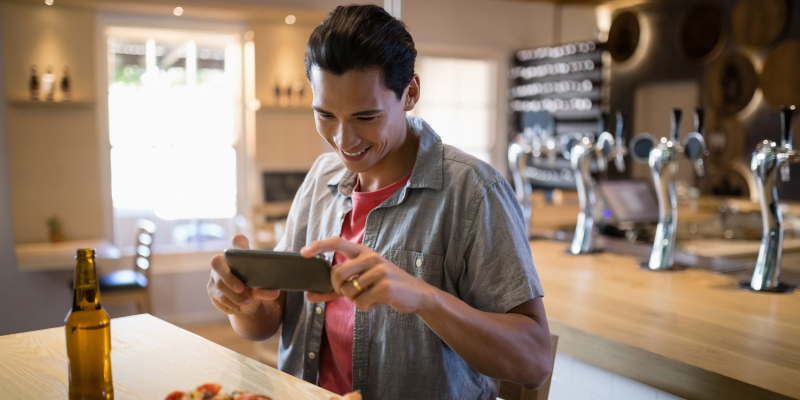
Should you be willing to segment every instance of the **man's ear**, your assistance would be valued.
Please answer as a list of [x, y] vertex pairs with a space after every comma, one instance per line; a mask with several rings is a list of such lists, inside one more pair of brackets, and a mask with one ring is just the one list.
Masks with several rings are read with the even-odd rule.
[[420, 80], [418, 75], [414, 74], [408, 87], [406, 90], [406, 94], [404, 107], [404, 111], [411, 111], [416, 105], [419, 100], [420, 96]]

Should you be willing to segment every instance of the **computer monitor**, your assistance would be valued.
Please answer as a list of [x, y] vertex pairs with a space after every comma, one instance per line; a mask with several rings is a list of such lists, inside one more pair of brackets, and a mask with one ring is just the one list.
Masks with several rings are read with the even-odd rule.
[[618, 223], [657, 223], [659, 218], [657, 198], [650, 184], [643, 180], [616, 180], [612, 181], [599, 181], [598, 190], [606, 205], [603, 216]]

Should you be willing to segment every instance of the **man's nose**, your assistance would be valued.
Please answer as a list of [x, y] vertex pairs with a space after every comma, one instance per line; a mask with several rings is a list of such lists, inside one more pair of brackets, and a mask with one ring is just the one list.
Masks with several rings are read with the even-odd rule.
[[356, 146], [360, 143], [361, 139], [356, 136], [353, 130], [351, 125], [346, 123], [340, 123], [338, 126], [334, 141], [339, 149], [347, 150], [352, 148]]

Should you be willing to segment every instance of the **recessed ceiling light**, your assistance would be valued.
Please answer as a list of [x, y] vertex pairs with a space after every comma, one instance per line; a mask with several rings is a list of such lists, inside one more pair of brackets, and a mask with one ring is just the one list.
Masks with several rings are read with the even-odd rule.
[[180, 16], [182, 15], [184, 11], [182, 7], [175, 7], [175, 8], [173, 12], [175, 16]]
[[53, 5], [54, 1], [55, 0], [45, 0], [45, 4], [48, 5]]
[[293, 15], [288, 15], [285, 19], [285, 23], [291, 25], [295, 23], [296, 21], [296, 17]]

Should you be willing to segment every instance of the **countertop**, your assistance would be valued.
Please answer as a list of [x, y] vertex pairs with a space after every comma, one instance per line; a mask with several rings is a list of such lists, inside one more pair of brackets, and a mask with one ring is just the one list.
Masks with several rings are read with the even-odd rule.
[[[275, 399], [304, 399], [331, 400], [342, 398], [326, 390], [234, 352], [152, 316], [143, 315], [111, 319], [112, 361], [113, 385], [116, 399], [162, 399], [174, 390], [189, 391], [204, 383], [219, 383], [226, 394], [237, 389], [267, 395]], [[64, 327], [0, 336], [0, 399], [66, 399], [68, 394], [68, 364]]]
[[534, 261], [545, 292], [544, 301], [552, 333], [560, 335], [559, 351], [583, 361], [687, 399], [771, 399], [800, 398], [800, 290], [790, 294], [774, 294], [743, 291], [736, 288], [737, 278], [695, 269], [661, 272], [641, 270], [638, 258], [608, 253], [592, 255], [569, 255], [564, 253], [568, 243], [541, 240], [530, 242]]

